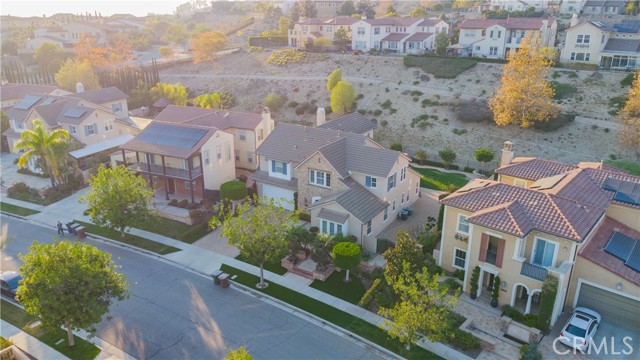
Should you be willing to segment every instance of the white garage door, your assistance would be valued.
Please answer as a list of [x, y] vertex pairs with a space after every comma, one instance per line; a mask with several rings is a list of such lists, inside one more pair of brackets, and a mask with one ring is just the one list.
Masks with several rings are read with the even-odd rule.
[[286, 209], [289, 210], [294, 210], [294, 206], [293, 202], [294, 198], [294, 191], [285, 189], [270, 185], [264, 184], [262, 186], [263, 196], [272, 198], [276, 201], [283, 198], [290, 202], [280, 204]]
[[599, 312], [602, 318], [622, 325], [626, 327], [635, 328], [640, 317], [640, 301], [635, 300], [621, 295], [616, 294], [606, 290], [582, 283], [580, 289], [577, 305], [589, 308]]

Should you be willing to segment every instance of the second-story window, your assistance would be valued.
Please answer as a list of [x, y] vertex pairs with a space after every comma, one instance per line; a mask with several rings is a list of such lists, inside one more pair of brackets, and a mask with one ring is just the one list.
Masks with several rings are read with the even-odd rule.
[[242, 141], [246, 141], [246, 130], [239, 130], [239, 140]]
[[322, 172], [323, 171], [310, 170], [309, 173], [309, 183], [315, 185], [326, 187], [330, 187], [330, 173]]
[[216, 145], [216, 156], [217, 160], [220, 160], [222, 158], [222, 154], [221, 147], [219, 144], [217, 147]]
[[388, 182], [387, 191], [389, 191], [394, 188], [396, 187], [396, 173], [394, 173], [394, 174], [388, 177]]
[[374, 33], [375, 35], [379, 35], [380, 33], [380, 29], [379, 27], [375, 27], [374, 29]]
[[123, 110], [122, 108], [122, 104], [120, 103], [113, 103], [112, 106], [112, 110], [114, 113], [119, 112]]
[[365, 185], [369, 188], [376, 188], [377, 186], [377, 180], [375, 177], [367, 176], [366, 175]]
[[579, 44], [589, 44], [590, 42], [590, 35], [577, 35], [576, 43]]
[[113, 130], [113, 122], [112, 120], [108, 120], [104, 122], [105, 126], [105, 131], [109, 131]]
[[403, 167], [401, 170], [400, 179], [401, 182], [405, 180], [406, 179], [406, 175], [407, 167]]
[[209, 150], [205, 150], [203, 153], [203, 161], [205, 165], [209, 165], [210, 163], [210, 157]]
[[457, 231], [461, 233], [468, 234], [469, 232], [469, 225], [466, 220], [468, 218], [467, 217], [463, 215], [459, 215], [458, 218], [458, 220]]
[[363, 27], [358, 27], [357, 30], [357, 34], [360, 35], [364, 35], [365, 33], [365, 28]]
[[286, 163], [272, 160], [271, 162], [272, 166], [272, 172], [275, 173], [279, 173], [285, 175], [287, 175], [287, 167]]

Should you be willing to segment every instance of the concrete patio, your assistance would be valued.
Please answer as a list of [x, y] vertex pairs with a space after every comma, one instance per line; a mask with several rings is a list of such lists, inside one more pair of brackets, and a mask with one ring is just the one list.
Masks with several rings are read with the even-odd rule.
[[413, 214], [405, 220], [394, 218], [392, 222], [377, 236], [380, 239], [386, 239], [392, 242], [396, 243], [396, 235], [399, 230], [403, 230], [410, 231], [417, 228], [422, 228], [427, 222], [427, 217], [432, 217], [437, 219], [440, 206], [438, 196], [444, 192], [421, 188], [420, 191], [421, 195], [414, 203], [411, 207], [413, 208]]

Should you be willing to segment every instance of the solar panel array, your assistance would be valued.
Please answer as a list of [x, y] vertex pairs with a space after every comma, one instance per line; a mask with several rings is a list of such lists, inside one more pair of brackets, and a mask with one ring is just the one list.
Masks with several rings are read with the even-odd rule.
[[208, 130], [206, 129], [192, 128], [172, 125], [168, 124], [152, 123], [137, 137], [138, 141], [159, 145], [171, 146], [186, 149], [191, 149], [207, 134]]
[[630, 181], [622, 180], [609, 177], [603, 185], [603, 189], [613, 191], [615, 191], [614, 200], [620, 201], [626, 203], [634, 205], [640, 205], [640, 183], [635, 183]]
[[608, 253], [625, 262], [625, 265], [635, 270], [640, 272], [640, 240], [632, 238], [626, 235], [616, 231], [612, 236], [606, 245], [604, 250]]
[[79, 118], [83, 116], [87, 111], [87, 109], [79, 108], [74, 108], [76, 107], [72, 108], [71, 108], [64, 113], [64, 116], [75, 118]]
[[28, 95], [22, 100], [17, 104], [13, 107], [16, 109], [24, 110], [28, 110], [42, 98], [41, 96], [32, 95]]

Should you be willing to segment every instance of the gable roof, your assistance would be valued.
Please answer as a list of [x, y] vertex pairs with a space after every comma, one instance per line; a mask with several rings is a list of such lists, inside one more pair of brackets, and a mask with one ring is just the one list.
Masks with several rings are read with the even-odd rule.
[[230, 128], [234, 128], [254, 130], [262, 121], [261, 114], [250, 113], [243, 110], [220, 110], [181, 106], [173, 105], [169, 105], [157, 115], [154, 121], [168, 122], [178, 124], [184, 124], [211, 127], [223, 130]]
[[389, 204], [378, 197], [351, 178], [347, 178], [340, 181], [350, 189], [324, 197], [323, 196], [320, 200], [308, 207], [309, 209], [327, 204], [331, 202], [335, 202], [364, 224], [373, 219], [378, 214], [386, 208]]
[[114, 101], [121, 100], [125, 100], [129, 97], [126, 94], [116, 87], [109, 87], [86, 91], [79, 93], [72, 94], [71, 96], [87, 100], [97, 104], [101, 104]]
[[48, 94], [58, 89], [56, 86], [42, 85], [29, 84], [15, 83], [8, 83], [0, 86], [0, 97], [3, 101], [6, 100], [20, 99], [30, 94]]
[[375, 26], [378, 25], [405, 26], [409, 26], [423, 20], [422, 18], [410, 17], [385, 17], [387, 18], [369, 19], [363, 19], [361, 20]]
[[603, 51], [608, 52], [616, 52], [633, 53], [635, 54], [640, 53], [640, 39], [621, 39], [609, 38], [603, 50]]
[[417, 26], [423, 27], [434, 26], [440, 23], [441, 22], [443, 22], [443, 20], [437, 19], [423, 19]]
[[391, 33], [381, 40], [382, 41], [400, 41], [405, 38], [411, 35], [407, 33]]
[[135, 138], [120, 146], [121, 149], [156, 154], [178, 158], [187, 159], [198, 151], [202, 146], [218, 129], [212, 128], [208, 128], [178, 124], [174, 124], [159, 122], [152, 122]]
[[406, 41], [423, 41], [427, 39], [433, 35], [433, 33], [427, 32], [418, 32], [416, 33], [415, 33], [405, 40]]
[[322, 125], [318, 126], [320, 128], [338, 130], [359, 134], [365, 134], [370, 131], [375, 129], [377, 127], [376, 124], [366, 117], [358, 112], [354, 112], [343, 116], [327, 122]]
[[555, 20], [552, 18], [510, 18], [506, 19], [464, 19], [460, 25], [460, 29], [485, 29], [492, 26], [497, 25], [501, 26], [507, 29], [520, 30], [537, 30], [543, 27], [544, 20], [548, 20], [548, 27], [552, 26]]
[[551, 176], [560, 174], [577, 168], [573, 165], [569, 165], [553, 161], [535, 158], [516, 158], [512, 163], [501, 167], [495, 170], [495, 173], [502, 175], [510, 176], [534, 181]]

